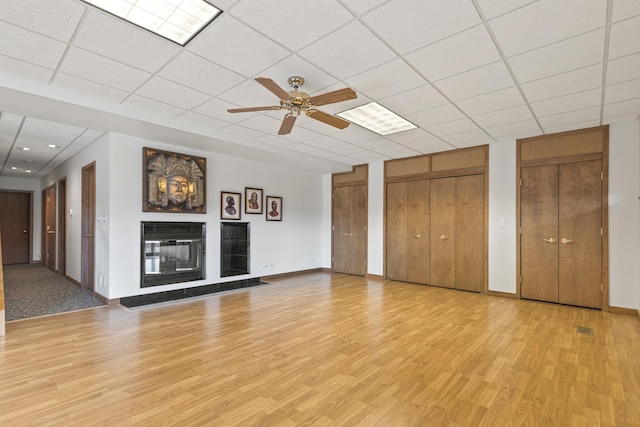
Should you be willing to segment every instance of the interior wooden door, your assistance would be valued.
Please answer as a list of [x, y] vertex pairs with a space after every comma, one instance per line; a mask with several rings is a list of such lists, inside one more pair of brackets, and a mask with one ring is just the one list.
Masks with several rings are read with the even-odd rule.
[[455, 284], [455, 237], [456, 177], [431, 179], [431, 216], [430, 239], [430, 279], [429, 283], [433, 285], [454, 288]]
[[56, 252], [57, 248], [56, 243], [56, 188], [54, 184], [45, 190], [45, 216], [44, 220], [45, 228], [45, 245], [44, 249], [45, 257], [45, 263], [46, 267], [53, 271], [57, 271], [56, 256]]
[[484, 175], [470, 175], [456, 177], [455, 222], [455, 288], [477, 292], [483, 292], [484, 283]]
[[31, 194], [27, 193], [6, 191], [0, 192], [0, 233], [2, 236], [2, 264], [24, 264], [29, 263], [30, 251], [30, 214]]
[[408, 229], [407, 182], [397, 182], [393, 183], [388, 183], [386, 189], [386, 275], [388, 279], [402, 281], [407, 281], [408, 243]]
[[431, 185], [429, 180], [419, 180], [407, 182], [407, 226], [406, 233], [407, 255], [406, 257], [407, 281], [417, 283], [421, 283], [425, 284], [429, 283], [430, 243], [430, 189]]
[[521, 222], [521, 298], [553, 302], [558, 302], [558, 165], [546, 165], [545, 166], [527, 167], [521, 169], [521, 202], [520, 206]]
[[81, 230], [82, 234], [81, 253], [81, 287], [84, 289], [94, 290], [95, 248], [95, 229], [96, 207], [96, 178], [95, 163], [92, 163], [82, 168], [82, 195]]
[[334, 188], [332, 197], [333, 223], [333, 271], [338, 272], [347, 272], [349, 263], [348, 255], [349, 247], [349, 240], [348, 236], [349, 230], [349, 212], [350, 208], [349, 193], [349, 187], [338, 187]]
[[367, 240], [366, 231], [366, 185], [350, 185], [333, 188], [333, 271], [347, 274], [366, 275], [366, 244]]
[[595, 308], [602, 308], [602, 271], [601, 231], [602, 223], [602, 182], [601, 178], [602, 162], [599, 160], [586, 162], [563, 164], [559, 166], [559, 244], [558, 299], [560, 303]]

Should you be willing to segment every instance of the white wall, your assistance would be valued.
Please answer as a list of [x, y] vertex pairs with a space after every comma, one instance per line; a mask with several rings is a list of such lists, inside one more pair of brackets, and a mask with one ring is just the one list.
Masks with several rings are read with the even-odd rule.
[[[187, 150], [178, 147], [121, 135], [112, 134], [110, 139], [110, 154], [112, 165], [110, 177], [109, 244], [110, 269], [106, 278], [109, 299], [187, 287], [323, 267], [325, 247], [323, 239], [323, 179], [322, 175], [202, 152]], [[140, 221], [201, 221], [207, 223], [206, 267], [206, 280], [144, 288], [140, 288]], [[189, 214], [142, 212], [142, 148], [145, 146], [204, 157], [207, 159], [207, 214]], [[220, 278], [219, 242], [220, 232], [220, 191], [241, 192], [244, 205], [244, 187], [262, 188], [265, 196], [283, 196], [282, 222], [271, 221], [267, 222], [264, 215], [249, 215], [242, 213], [241, 221], [251, 223], [251, 244], [250, 248], [251, 274], [226, 278]]]
[[384, 163], [381, 161], [375, 161], [369, 164], [368, 189], [368, 274], [383, 276], [384, 272], [384, 172]]
[[42, 202], [41, 185], [40, 180], [36, 179], [9, 177], [0, 177], [0, 190], [13, 190], [33, 192], [33, 221], [31, 233], [32, 247], [32, 262], [39, 262], [41, 258], [41, 243], [42, 211]]

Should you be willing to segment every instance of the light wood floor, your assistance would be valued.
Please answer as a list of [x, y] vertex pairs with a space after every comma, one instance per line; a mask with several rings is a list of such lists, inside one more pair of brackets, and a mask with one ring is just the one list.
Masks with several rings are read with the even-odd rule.
[[[0, 339], [0, 426], [48, 425], [75, 426], [115, 425], [246, 426], [330, 425], [395, 426], [413, 425], [494, 426], [520, 425], [537, 426], [640, 426], [640, 320], [634, 317], [544, 303], [508, 299], [418, 285], [323, 273], [281, 279], [274, 284], [166, 306], [129, 311], [119, 307], [104, 307], [49, 317], [8, 322], [6, 337]], [[593, 335], [576, 333], [576, 327], [592, 328]]]

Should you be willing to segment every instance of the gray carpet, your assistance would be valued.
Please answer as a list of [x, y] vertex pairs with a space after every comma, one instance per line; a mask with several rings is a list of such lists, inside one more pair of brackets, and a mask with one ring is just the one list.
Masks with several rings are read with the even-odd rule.
[[91, 291], [81, 289], [61, 276], [40, 265], [27, 264], [4, 266], [5, 314], [6, 321], [35, 317], [99, 306], [104, 305], [94, 297]]

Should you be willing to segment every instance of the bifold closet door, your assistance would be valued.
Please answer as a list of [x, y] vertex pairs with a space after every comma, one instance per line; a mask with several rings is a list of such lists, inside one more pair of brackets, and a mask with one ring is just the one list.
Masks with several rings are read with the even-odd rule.
[[402, 281], [407, 281], [408, 235], [407, 229], [408, 225], [407, 186], [407, 182], [398, 182], [394, 183], [388, 183], [386, 189], [386, 275], [388, 279]]
[[455, 239], [455, 288], [477, 292], [483, 292], [484, 275], [484, 175], [471, 175], [456, 177]]
[[455, 257], [456, 251], [455, 247], [456, 237], [456, 177], [431, 179], [431, 217], [430, 240], [431, 245], [430, 264], [430, 284], [444, 287], [455, 288]]
[[592, 161], [521, 168], [521, 202], [520, 206], [521, 220], [521, 297], [530, 299], [596, 308], [602, 307], [601, 278], [602, 254], [601, 250], [602, 216], [602, 161]]

